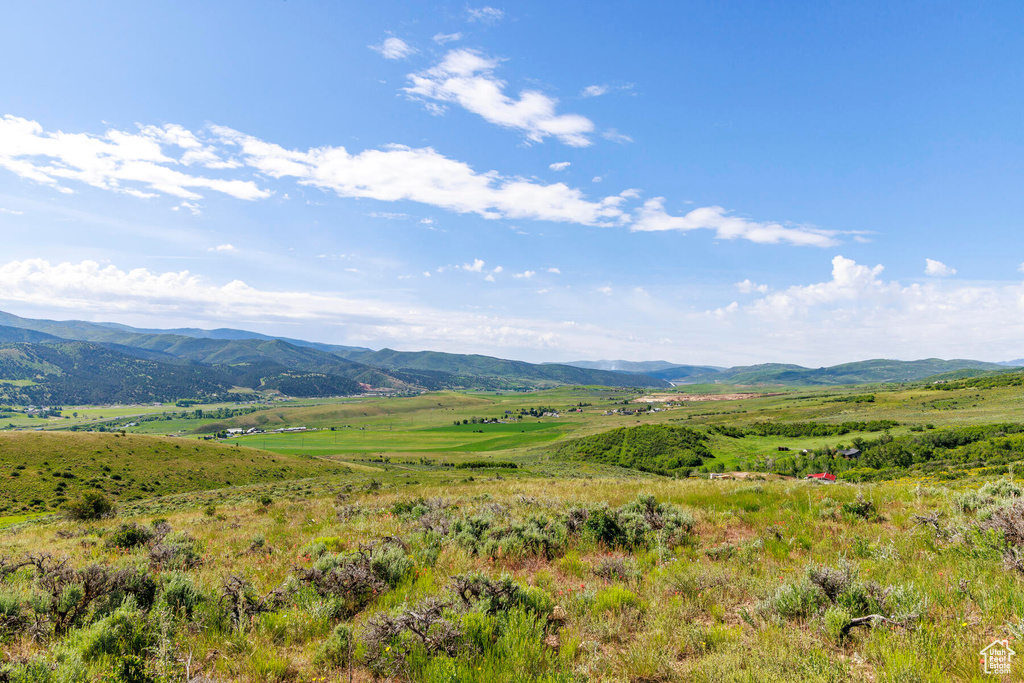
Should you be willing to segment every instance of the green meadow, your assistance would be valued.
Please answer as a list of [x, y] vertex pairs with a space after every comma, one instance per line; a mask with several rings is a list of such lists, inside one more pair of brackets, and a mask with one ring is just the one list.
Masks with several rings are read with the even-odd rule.
[[[1014, 475], [1024, 463], [1023, 393], [1016, 387], [964, 387], [944, 392], [922, 385], [752, 390], [754, 397], [709, 402], [707, 393], [683, 386], [648, 405], [637, 391], [575, 387], [519, 394], [439, 392], [410, 397], [284, 401], [225, 419], [172, 416], [110, 431], [0, 432], [0, 673], [11, 682], [218, 683], [322, 683], [343, 681], [729, 682], [986, 681], [977, 653], [994, 640], [1024, 638], [1024, 489]], [[820, 463], [841, 464], [840, 482], [825, 485], [789, 475], [799, 461], [802, 472]], [[88, 494], [112, 502], [113, 512], [75, 520]], [[700, 465], [667, 465], [673, 443], [687, 443]], [[270, 430], [306, 426], [307, 431], [213, 438], [229, 428]], [[834, 449], [859, 443], [870, 463], [835, 460]], [[89, 408], [88, 419], [127, 419], [108, 408]], [[1007, 681], [1024, 674], [1018, 659]], [[708, 479], [716, 471], [736, 479]]]

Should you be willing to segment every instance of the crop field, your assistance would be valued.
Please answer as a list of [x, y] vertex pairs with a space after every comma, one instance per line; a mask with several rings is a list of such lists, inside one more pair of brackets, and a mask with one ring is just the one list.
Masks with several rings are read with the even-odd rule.
[[[139, 423], [139, 430], [180, 422], [190, 435], [170, 438], [127, 432], [0, 432], [0, 632], [3, 675], [15, 683], [83, 681], [223, 683], [360, 681], [731, 682], [985, 681], [977, 654], [993, 640], [1024, 638], [1024, 488], [1014, 477], [1024, 464], [1023, 393], [1014, 387], [937, 390], [922, 386], [798, 390], [731, 401], [682, 401], [649, 412], [636, 391], [570, 387], [522, 394], [444, 392], [404, 398], [337, 399], [280, 404], [224, 419], [198, 417]], [[273, 429], [303, 426], [308, 431], [208, 440], [228, 427]], [[803, 480], [816, 467], [839, 473], [835, 485]], [[863, 452], [858, 461], [839, 458], [834, 449], [857, 445]], [[97, 494], [115, 509], [89, 515]], [[1024, 675], [1018, 659], [1007, 681]]]

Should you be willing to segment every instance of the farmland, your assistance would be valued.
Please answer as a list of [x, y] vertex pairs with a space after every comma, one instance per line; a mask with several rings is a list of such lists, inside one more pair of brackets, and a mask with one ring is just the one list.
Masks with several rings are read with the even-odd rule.
[[[977, 652], [994, 639], [1021, 636], [1021, 539], [1015, 534], [1021, 494], [1012, 472], [1024, 458], [1024, 438], [1016, 432], [1023, 395], [1013, 386], [937, 389], [923, 385], [769, 390], [729, 401], [670, 400], [649, 405], [632, 389], [566, 387], [531, 393], [437, 392], [415, 396], [278, 402], [223, 419], [233, 404], [188, 407], [152, 406], [146, 422], [129, 408], [80, 408], [77, 431], [51, 429], [0, 432], [0, 480], [6, 505], [0, 547], [6, 673], [12, 681], [282, 681], [408, 680], [419, 681], [978, 681]], [[86, 571], [105, 575], [105, 589], [67, 618], [46, 595], [86, 581]], [[101, 493], [116, 505], [114, 516], [76, 522], [56, 511], [88, 493]], [[840, 484], [807, 483], [790, 474], [827, 461], [839, 467]], [[833, 449], [857, 443], [877, 467], [835, 459]], [[905, 464], [888, 464], [897, 447], [931, 454]], [[210, 439], [228, 429], [261, 430], [241, 437]], [[683, 448], [697, 460], [664, 459]], [[743, 478], [707, 481], [713, 471]]]

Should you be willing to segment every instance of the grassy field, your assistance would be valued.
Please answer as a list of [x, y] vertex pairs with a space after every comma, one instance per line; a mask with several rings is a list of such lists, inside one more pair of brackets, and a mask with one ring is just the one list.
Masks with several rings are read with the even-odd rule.
[[26, 433], [0, 433], [0, 514], [29, 513], [56, 509], [65, 501], [76, 497], [88, 490], [104, 492], [117, 502], [158, 495], [338, 473], [344, 470], [340, 465], [311, 458], [271, 453], [259, 450], [193, 440], [158, 438], [137, 435], [30, 432]]
[[[883, 483], [822, 485], [765, 472], [743, 472], [744, 481], [679, 479], [555, 456], [566, 442], [619, 428], [650, 424], [685, 427], [705, 437], [713, 457], [707, 464], [727, 471], [782, 454], [851, 444], [854, 439], [925, 439], [955, 427], [1018, 422], [1024, 393], [1014, 387], [936, 391], [916, 386], [801, 390], [734, 401], [685, 401], [680, 407], [631, 415], [605, 415], [609, 410], [635, 409], [638, 392], [568, 387], [530, 394], [452, 393], [284, 404], [224, 421], [180, 420], [191, 429], [306, 426], [308, 432], [246, 436], [227, 443], [139, 434], [28, 432], [0, 433], [0, 527], [0, 670], [14, 683], [84, 681], [221, 683], [363, 681], [851, 682], [986, 681], [977, 653], [994, 640], [1024, 638], [1024, 490], [1012, 477], [1024, 463], [1024, 438], [1012, 430], [948, 450], [999, 454], [1000, 467], [983, 467], [972, 454], [950, 477], [923, 475], [911, 466]], [[814, 437], [727, 436], [763, 423], [834, 423], [896, 420], [889, 430]], [[52, 513], [53, 503], [89, 491], [102, 491], [118, 504], [114, 518], [76, 522]], [[517, 416], [528, 410], [558, 410], [558, 417]], [[500, 418], [504, 423], [472, 424], [472, 418]], [[1018, 660], [1008, 681], [1024, 674]]]

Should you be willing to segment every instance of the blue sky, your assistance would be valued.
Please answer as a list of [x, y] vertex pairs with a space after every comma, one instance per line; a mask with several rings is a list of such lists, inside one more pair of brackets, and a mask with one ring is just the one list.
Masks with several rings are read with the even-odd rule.
[[874, 357], [966, 357], [1000, 360], [1024, 356], [1022, 260], [1024, 60], [1019, 39], [1024, 9], [1019, 3], [663, 3], [637, 8], [589, 3], [442, 4], [386, 3], [16, 3], [0, 23], [0, 308], [23, 315], [117, 321], [148, 326], [228, 326], [344, 344], [481, 353], [535, 361], [610, 358], [732, 365], [771, 361], [818, 365]]

